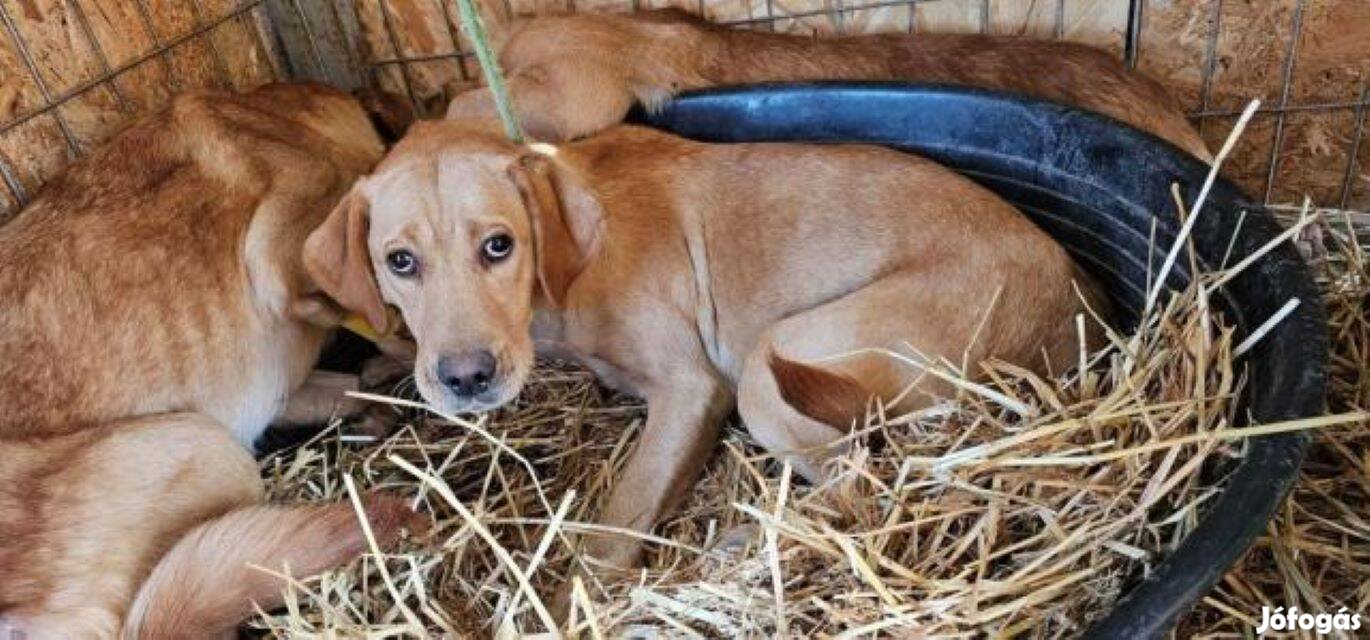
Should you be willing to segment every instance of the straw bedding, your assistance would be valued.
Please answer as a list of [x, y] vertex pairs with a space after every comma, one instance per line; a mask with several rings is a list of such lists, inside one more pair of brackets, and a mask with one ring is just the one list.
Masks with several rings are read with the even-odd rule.
[[[980, 385], [964, 382], [959, 396], [913, 415], [886, 415], [875, 405], [827, 484], [808, 487], [753, 444], [739, 424], [731, 424], [706, 471], [680, 509], [648, 539], [648, 568], [637, 574], [575, 584], [573, 635], [587, 637], [970, 636], [1075, 636], [1181, 541], [1223, 486], [1225, 472], [1243, 452], [1232, 412], [1245, 375], [1233, 355], [1243, 347], [1207, 303], [1216, 275], [1153, 310], [1135, 336], [1113, 334], [1107, 347], [1051, 376], [1039, 377], [1000, 362], [982, 365], [989, 378]], [[291, 585], [287, 610], [262, 614], [253, 624], [264, 633], [290, 637], [520, 636], [547, 632], [548, 610], [537, 596], [555, 592], [576, 561], [571, 534], [602, 533], [589, 526], [645, 418], [643, 405], [600, 389], [587, 372], [546, 362], [515, 405], [478, 419], [433, 415], [403, 400], [382, 400], [401, 430], [383, 442], [357, 442], [338, 424], [308, 444], [265, 460], [262, 467], [274, 499], [344, 500], [363, 488], [384, 488], [407, 496], [435, 525], [396, 554], [366, 556], [344, 570]], [[1175, 632], [1248, 635], [1263, 606], [1298, 606], [1305, 611], [1370, 611], [1370, 479], [1367, 475], [1370, 323], [1365, 314], [1370, 278], [1365, 250], [1343, 216], [1304, 214], [1293, 221], [1326, 291], [1334, 348], [1329, 419], [1276, 427], [1320, 429], [1298, 488], [1255, 547]], [[962, 378], [962, 363], [942, 363], [943, 372]], [[386, 392], [413, 397], [403, 384]]]

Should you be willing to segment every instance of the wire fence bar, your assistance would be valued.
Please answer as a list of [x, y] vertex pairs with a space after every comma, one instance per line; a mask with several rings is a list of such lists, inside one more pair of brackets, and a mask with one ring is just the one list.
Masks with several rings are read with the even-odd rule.
[[[1255, 110], [1255, 114], [1266, 114], [1295, 113], [1309, 111], [1352, 111], [1370, 106], [1370, 98], [1362, 97], [1360, 99], [1338, 102], [1323, 102], [1304, 104], [1292, 104], [1284, 106], [1264, 106]], [[1203, 119], [1230, 118], [1238, 116], [1243, 112], [1239, 109], [1223, 110], [1197, 111], [1186, 114], [1192, 119]]]
[[1355, 171], [1358, 165], [1360, 147], [1364, 138], [1367, 116], [1367, 112], [1370, 108], [1370, 81], [1368, 79], [1362, 92], [1362, 99], [1355, 113], [1355, 129], [1349, 151], [1338, 204], [1339, 208], [1346, 209], [1349, 203], [1356, 177]]
[[[1201, 125], [1204, 112], [1209, 112], [1213, 80], [1216, 74], [1218, 42], [1222, 26], [1222, 20], [1224, 0], [1214, 0], [1213, 5], [1213, 14], [1210, 28], [1206, 34], [1205, 48], [1204, 53], [1205, 59], [1204, 66], [1201, 73], [1199, 114], [1197, 114]], [[1236, 111], [1233, 115], [1239, 115], [1240, 111]], [[1190, 117], [1197, 117], [1194, 113]]]
[[451, 52], [427, 54], [421, 54], [410, 56], [391, 58], [382, 58], [370, 61], [367, 64], [374, 67], [378, 67], [400, 65], [406, 65], [412, 63], [417, 63], [447, 60], [462, 60], [474, 56], [473, 52]]
[[[205, 41], [210, 51], [220, 82], [226, 86], [232, 86], [232, 81], [226, 61], [215, 42], [212, 29], [206, 32]], [[191, 0], [191, 9], [195, 27], [202, 25], [204, 20], [205, 11], [201, 0]]]
[[0, 177], [4, 182], [14, 202], [21, 206], [29, 201], [26, 191], [22, 184], [4, 156], [0, 154]]
[[1139, 0], [1131, 2], [1127, 23], [1127, 35], [1125, 41], [1124, 60], [1129, 69], [1136, 70], [1139, 60], [1142, 40], [1141, 36], [1143, 29], [1144, 11], [1145, 1]]
[[[29, 55], [25, 53], [27, 46], [21, 47], [21, 56], [24, 60], [26, 68], [38, 84], [40, 92], [45, 97], [43, 106], [18, 115], [0, 125], [0, 135], [36, 117], [55, 111], [64, 104], [121, 74], [202, 35], [224, 23], [251, 11], [266, 0], [246, 0], [228, 13], [172, 39], [130, 60], [111, 69], [109, 73], [86, 80], [57, 96], [52, 96], [48, 91]], [[23, 43], [13, 22], [4, 6], [0, 2], [0, 21], [4, 22], [7, 30], [18, 45]], [[73, 136], [68, 140], [74, 151], [80, 151]], [[58, 111], [57, 115], [59, 124], [65, 123]]]
[[1271, 201], [1278, 167], [1280, 154], [1284, 141], [1286, 119], [1291, 92], [1299, 44], [1302, 34], [1303, 16], [1307, 0], [1298, 0], [1293, 16], [1293, 26], [1283, 68], [1281, 93], [1279, 105], [1276, 115], [1276, 124], [1262, 201], [1267, 204]]
[[162, 45], [161, 38], [154, 23], [151, 10], [147, 5], [147, 0], [135, 0], [135, 6], [139, 14], [140, 20], [154, 45], [154, 50], [161, 52], [157, 55], [161, 60], [165, 74], [173, 90], [179, 90], [181, 86], [180, 79], [176, 77], [173, 65], [170, 58], [170, 48]]
[[[80, 154], [80, 146], [66, 121], [57, 109], [66, 99], [55, 101], [33, 57], [26, 40], [22, 35], [5, 5], [0, 2], [0, 18], [13, 41], [24, 65], [39, 91], [44, 103], [40, 111], [44, 113], [52, 111], [68, 148], [69, 154], [74, 155]], [[0, 133], [4, 133], [11, 126], [0, 126]], [[93, 81], [92, 86], [99, 83]]]
[[[391, 10], [386, 0], [379, 0], [379, 10], [384, 31], [391, 47], [397, 57], [401, 59], [405, 57], [391, 21]], [[414, 81], [410, 73], [408, 62], [400, 64], [400, 73], [405, 92], [413, 107], [417, 113], [421, 106], [414, 90]]]
[[[444, 31], [445, 31], [452, 44], [454, 53], [462, 54], [462, 48], [459, 36], [457, 32], [453, 30], [453, 18], [448, 3], [443, 0], [434, 0], [442, 14]], [[471, 77], [462, 58], [456, 58], [455, 63], [458, 69], [458, 72], [463, 81], [470, 81]]]
[[115, 98], [121, 112], [126, 115], [131, 114], [132, 108], [115, 80], [108, 58], [90, 26], [84, 11], [77, 0], [68, 0], [67, 5], [70, 9], [82, 34], [89, 44], [100, 67], [102, 77], [109, 78], [108, 87]]

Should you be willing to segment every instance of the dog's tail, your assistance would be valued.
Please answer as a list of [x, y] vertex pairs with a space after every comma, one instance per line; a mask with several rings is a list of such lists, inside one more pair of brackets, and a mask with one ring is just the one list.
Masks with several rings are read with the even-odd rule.
[[840, 430], [852, 429], [854, 419], [859, 419], [873, 394], [851, 376], [784, 358], [773, 351], [769, 354], [768, 363], [783, 400], [801, 414]]
[[[235, 626], [254, 613], [254, 604], [268, 610], [281, 605], [283, 581], [271, 573], [307, 577], [350, 561], [369, 546], [351, 503], [288, 507], [256, 505], [239, 509], [193, 528], [162, 557], [140, 589], [127, 615], [122, 636], [124, 640], [235, 637]], [[362, 501], [367, 520], [379, 545], [393, 544], [402, 528], [417, 529], [421, 524], [417, 515], [398, 499], [370, 493]]]

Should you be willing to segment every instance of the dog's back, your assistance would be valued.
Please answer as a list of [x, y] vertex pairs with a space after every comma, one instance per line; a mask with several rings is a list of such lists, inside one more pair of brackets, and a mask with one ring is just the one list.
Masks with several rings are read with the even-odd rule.
[[[945, 313], [945, 321], [936, 323], [956, 349], [966, 349], [978, 328], [982, 332], [967, 355], [974, 363], [994, 356], [1029, 367], [1040, 365], [1045, 350], [1053, 363], [1074, 362], [1075, 324], [1062, 321], [1084, 310], [1074, 288], [1077, 284], [1094, 311], [1107, 315], [1107, 305], [1094, 283], [1058, 244], [1020, 212], [982, 186], [925, 158], [876, 146], [780, 143], [705, 144], [641, 127], [621, 126], [561, 147], [558, 157], [575, 168], [598, 190], [628, 204], [632, 214], [611, 211], [606, 222], [634, 240], [616, 251], [625, 255], [662, 241], [662, 227], [698, 225], [707, 256], [717, 335], [724, 352], [745, 353], [765, 326], [840, 297], [886, 274], [907, 269], [931, 274], [945, 298], [974, 311], [956, 315], [928, 300], [927, 307]], [[730, 376], [740, 376], [738, 359], [720, 364]], [[651, 215], [632, 208], [632, 204], [652, 201]], [[1004, 283], [1003, 292], [986, 283]], [[668, 226], [658, 218], [674, 216]]]
[[289, 300], [307, 286], [298, 264], [299, 244], [350, 182], [378, 159], [383, 149], [363, 110], [348, 95], [317, 86], [270, 86], [245, 95], [205, 91], [179, 96], [168, 109], [136, 121], [48, 186], [36, 201], [0, 230], [0, 428], [0, 436], [29, 436], [65, 432], [110, 419], [177, 409], [202, 410], [241, 434], [265, 426], [291, 382], [303, 378], [324, 334], [302, 328], [285, 317]]
[[811, 40], [761, 32], [727, 30], [716, 32], [713, 37], [726, 42], [727, 57], [719, 57], [706, 74], [717, 85], [786, 80], [896, 80], [981, 88], [1011, 92], [1098, 112], [1160, 137], [1200, 158], [1209, 156], [1203, 140], [1185, 118], [1178, 102], [1156, 81], [1126, 68], [1118, 59], [1101, 50], [1077, 43], [1039, 40], [1022, 37], [978, 34], [887, 34]]
[[[501, 36], [500, 57], [510, 77], [510, 90], [525, 125], [535, 135], [567, 139], [589, 134], [620, 121], [634, 101], [652, 106], [680, 91], [739, 83], [828, 80], [883, 80], [948, 84], [1014, 92], [1095, 111], [1155, 134], [1201, 158], [1209, 155], [1203, 141], [1174, 100], [1157, 82], [1130, 70], [1109, 54], [1084, 45], [1007, 36], [944, 34], [890, 34], [821, 38], [726, 28], [674, 9], [626, 16], [603, 14], [548, 15], [515, 20]], [[454, 99], [448, 115], [466, 117], [490, 113], [491, 106], [480, 92], [467, 93]]]

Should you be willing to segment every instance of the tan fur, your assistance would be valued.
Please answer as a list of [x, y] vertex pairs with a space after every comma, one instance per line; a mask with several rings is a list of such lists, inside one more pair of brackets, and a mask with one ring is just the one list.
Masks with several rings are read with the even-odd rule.
[[[401, 309], [419, 345], [415, 377], [426, 400], [445, 411], [486, 410], [516, 396], [532, 364], [532, 349], [585, 362], [604, 382], [647, 398], [648, 423], [599, 519], [607, 524], [647, 531], [689, 488], [713, 448], [719, 426], [735, 403], [755, 439], [811, 480], [820, 480], [826, 451], [872, 395], [888, 402], [908, 385], [916, 389], [891, 411], [914, 409], [950, 392], [915, 368], [869, 349], [886, 349], [971, 365], [993, 357], [1040, 369], [1044, 354], [1059, 366], [1077, 361], [1073, 319], [1083, 306], [1071, 286], [1080, 273], [1064, 250], [1010, 205], [963, 177], [924, 159], [876, 147], [790, 144], [707, 145], [636, 127], [619, 127], [559, 148], [550, 156], [505, 142], [493, 127], [452, 120], [418, 126], [353, 193], [369, 202], [369, 244], [383, 298]], [[499, 357], [498, 373], [487, 397], [461, 397], [445, 388], [432, 371], [442, 354], [484, 348]], [[599, 536], [588, 544], [589, 555], [611, 566], [632, 565], [640, 555], [637, 544]], [[381, 268], [384, 253], [407, 248], [424, 264], [420, 278], [402, 278]], [[478, 259], [482, 239], [506, 232], [516, 241], [509, 259], [491, 265]], [[550, 287], [535, 277], [552, 261], [567, 271]], [[1099, 304], [1093, 285], [1079, 284]]]
[[[240, 560], [299, 559], [298, 571], [311, 571], [354, 555], [356, 535], [332, 507], [280, 511], [252, 506], [263, 499], [260, 478], [246, 448], [281, 412], [301, 421], [303, 408], [326, 416], [334, 406], [314, 391], [287, 413], [286, 398], [304, 384], [329, 329], [294, 314], [311, 308], [314, 321], [329, 305], [300, 263], [302, 244], [353, 180], [378, 160], [384, 147], [358, 101], [343, 93], [313, 85], [269, 85], [244, 96], [210, 90], [178, 96], [166, 110], [140, 118], [70, 168], [0, 232], [0, 541], [0, 620], [33, 638], [112, 637], [119, 632], [130, 602], [157, 559], [191, 527], [210, 522], [163, 562], [139, 615], [155, 621], [178, 597], [195, 596], [195, 606], [181, 609], [182, 621], [231, 626], [255, 597], [267, 603], [264, 578], [246, 578]], [[130, 637], [171, 637], [200, 632], [194, 625], [178, 631], [146, 625]], [[330, 535], [298, 523], [311, 513], [338, 526]], [[338, 389], [349, 382], [320, 380], [315, 387]], [[214, 521], [233, 509], [241, 514]]]
[[[0, 468], [0, 528], [21, 534], [5, 537], [0, 562], [0, 629], [23, 632], [29, 640], [56, 638], [137, 638], [220, 637], [250, 613], [253, 602], [268, 608], [278, 603], [282, 582], [250, 565], [302, 577], [350, 560], [362, 549], [361, 533], [350, 504], [285, 508], [256, 506], [264, 492], [256, 464], [217, 422], [199, 414], [167, 414], [112, 423], [66, 436], [34, 441], [0, 441], [0, 457], [8, 462]], [[402, 527], [418, 528], [402, 503], [372, 495], [365, 509], [378, 539], [387, 544], [397, 538]]]
[[[774, 81], [846, 80], [891, 80], [958, 85], [1019, 93], [1095, 111], [1154, 134], [1200, 158], [1210, 158], [1205, 145], [1176, 102], [1157, 82], [1130, 70], [1107, 53], [1076, 43], [1041, 41], [1009, 36], [945, 34], [889, 34], [822, 38], [723, 28], [673, 9], [627, 15], [598, 14], [549, 15], [515, 20], [502, 34], [499, 53], [516, 110], [530, 134], [548, 140], [574, 139], [620, 123], [634, 102], [651, 107], [681, 91], [725, 85]], [[482, 89], [458, 95], [449, 106], [449, 118], [494, 115], [488, 91]]]
[[[253, 614], [254, 606], [268, 611], [282, 604], [282, 581], [267, 571], [296, 576], [311, 576], [351, 560], [367, 549], [368, 544], [352, 504], [342, 503], [288, 507], [254, 506], [236, 510], [191, 530], [162, 559], [142, 587], [129, 612], [124, 631], [124, 638], [208, 637], [233, 633], [239, 622]], [[363, 499], [363, 510], [378, 544], [387, 547], [396, 540], [401, 529], [420, 530], [424, 525], [402, 501], [373, 494]]]
[[0, 232], [0, 437], [34, 437], [68, 432], [108, 420], [173, 410], [197, 410], [219, 420], [247, 446], [280, 410], [289, 392], [305, 379], [328, 332], [290, 316], [292, 302], [317, 290], [299, 262], [302, 243], [354, 179], [373, 165], [384, 149], [362, 108], [348, 95], [311, 85], [272, 85], [246, 95], [209, 91], [182, 95], [167, 109], [139, 120], [71, 167]]

